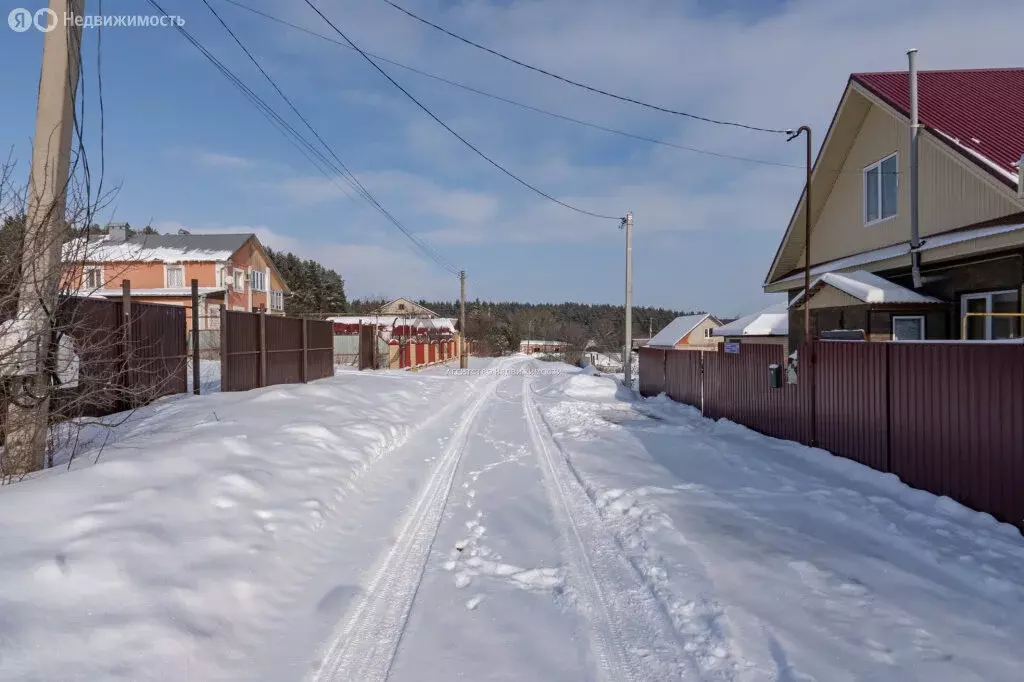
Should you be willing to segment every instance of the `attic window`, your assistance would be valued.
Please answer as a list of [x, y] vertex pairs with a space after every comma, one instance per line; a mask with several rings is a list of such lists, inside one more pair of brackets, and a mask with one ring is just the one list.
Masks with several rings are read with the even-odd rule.
[[897, 214], [898, 192], [898, 155], [895, 153], [869, 166], [864, 169], [864, 224], [869, 225], [889, 219]]
[[403, 311], [407, 308], [406, 307], [404, 303], [400, 303], [399, 305], [398, 303], [398, 310]]

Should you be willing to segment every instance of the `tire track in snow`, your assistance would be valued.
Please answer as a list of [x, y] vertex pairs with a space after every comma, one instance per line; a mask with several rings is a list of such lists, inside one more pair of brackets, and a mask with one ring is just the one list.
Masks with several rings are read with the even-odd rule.
[[542, 432], [529, 378], [524, 378], [522, 404], [533, 448], [539, 459], [564, 545], [570, 574], [580, 608], [589, 622], [591, 642], [596, 665], [594, 679], [604, 682], [662, 682], [670, 680], [699, 679], [698, 671], [688, 660], [662, 607], [637, 575], [633, 566], [623, 553], [584, 489], [563, 459], [553, 453], [553, 436]]
[[383, 682], [387, 678], [405, 628], [454, 480], [473, 423], [484, 404], [491, 398], [500, 379], [489, 383], [464, 416], [444, 451], [436, 468], [410, 511], [406, 514], [392, 547], [378, 565], [364, 594], [354, 605], [332, 638], [320, 666], [310, 677], [311, 682]]

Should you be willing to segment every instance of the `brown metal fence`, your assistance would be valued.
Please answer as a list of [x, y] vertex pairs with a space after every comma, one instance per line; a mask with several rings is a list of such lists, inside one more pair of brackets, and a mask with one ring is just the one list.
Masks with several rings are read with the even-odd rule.
[[[58, 386], [51, 400], [51, 420], [55, 422], [84, 416], [99, 417], [142, 406], [160, 397], [186, 392], [187, 388], [187, 360], [185, 330], [185, 310], [179, 306], [129, 302], [127, 326], [122, 301], [78, 298], [69, 298], [62, 301], [56, 322], [56, 337], [67, 336], [72, 339], [71, 349], [78, 363], [75, 379], [65, 387]], [[7, 415], [7, 402], [4, 388], [0, 388], [0, 439], [4, 434], [3, 423]]]
[[273, 316], [257, 313], [221, 310], [221, 391], [243, 391], [276, 384], [300, 383], [333, 375], [333, 328], [331, 322]]
[[644, 396], [661, 393], [699, 408], [710, 418], [726, 418], [771, 436], [815, 445], [881, 471], [894, 473], [910, 485], [950, 498], [1024, 528], [1024, 415], [1024, 345], [822, 342], [801, 346], [799, 384], [770, 388], [768, 366], [786, 364], [779, 346], [743, 344], [739, 354], [645, 349], [640, 352], [640, 391]]

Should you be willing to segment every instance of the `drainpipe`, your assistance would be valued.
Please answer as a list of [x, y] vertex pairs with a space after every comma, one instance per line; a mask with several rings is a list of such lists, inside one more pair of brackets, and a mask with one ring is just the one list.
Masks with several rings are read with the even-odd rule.
[[917, 49], [910, 49], [907, 53], [909, 64], [910, 122], [911, 132], [909, 170], [910, 174], [911, 230], [911, 262], [913, 286], [916, 290], [922, 286], [920, 267], [919, 252], [920, 243], [919, 234], [919, 215], [918, 140], [920, 128], [918, 109], [919, 102], [918, 95], [918, 84], [916, 60]]

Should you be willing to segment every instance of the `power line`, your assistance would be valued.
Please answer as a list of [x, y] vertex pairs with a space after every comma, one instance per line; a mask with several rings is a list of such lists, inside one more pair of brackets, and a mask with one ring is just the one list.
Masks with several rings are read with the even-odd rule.
[[[181, 26], [174, 23], [175, 28], [218, 69], [275, 128], [322, 174], [345, 194], [352, 198], [347, 189], [337, 181], [337, 177], [330, 172], [331, 171], [351, 185], [349, 178], [318, 149], [313, 145], [235, 74], [222, 63], [190, 33]], [[453, 274], [457, 274], [457, 270], [437, 254], [424, 242], [391, 216], [392, 221], [409, 240], [436, 263]], [[168, 15], [156, 0], [148, 0], [149, 4], [166, 16]]]
[[406, 15], [457, 40], [519, 66], [585, 90], [608, 97], [658, 111], [709, 123], [746, 129], [754, 131], [778, 134], [790, 134], [792, 130], [776, 129], [756, 126], [730, 121], [711, 118], [647, 103], [630, 97], [620, 95], [564, 77], [554, 73], [518, 60], [481, 44], [459, 35], [414, 13], [390, 0], [382, 0], [387, 4]]
[[227, 24], [207, 0], [201, 0], [205, 5], [279, 95], [343, 170], [342, 176], [351, 187], [420, 247], [422, 251], [438, 264], [453, 274], [458, 274], [458, 270], [427, 244], [411, 234], [403, 224], [388, 211], [358, 179], [339, 157], [333, 149], [323, 138], [260, 64], [234, 31]]
[[[506, 103], [514, 106], [568, 122], [628, 138], [704, 155], [764, 165], [798, 169], [803, 169], [803, 165], [778, 162], [729, 154], [692, 147], [616, 129], [575, 118], [521, 102], [425, 71], [371, 52], [366, 50], [366, 54], [378, 61], [390, 64], [411, 72], [464, 90], [472, 93]], [[222, 0], [270, 21], [280, 24], [355, 52], [353, 47], [341, 41], [303, 27], [242, 3], [237, 0]]]
[[543, 191], [519, 177], [488, 156], [462, 136], [442, 120], [397, 82], [393, 78], [331, 21], [309, 0], [303, 0], [312, 9], [338, 34], [392, 84], [429, 116], [466, 146], [497, 169], [520, 184], [541, 196], [557, 204], [576, 212], [593, 217], [617, 221], [621, 221], [622, 217], [610, 216], [596, 213], [582, 209], [562, 201]]

